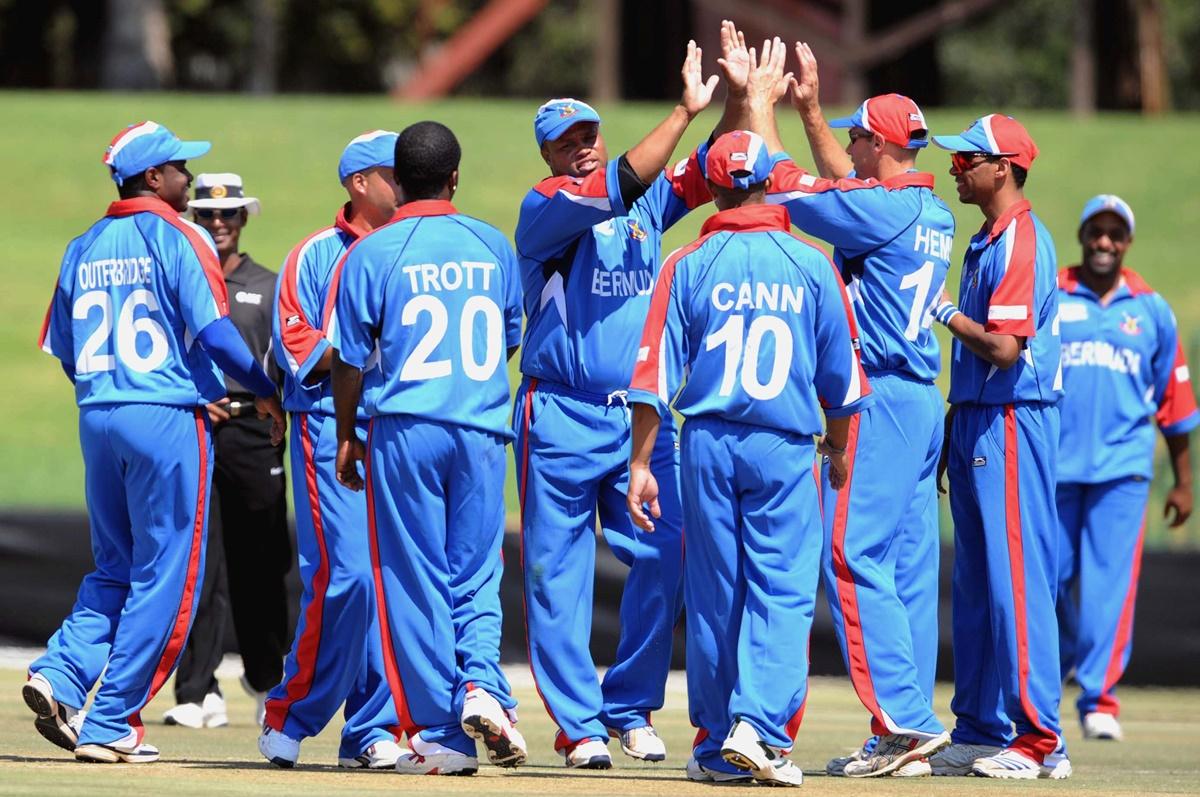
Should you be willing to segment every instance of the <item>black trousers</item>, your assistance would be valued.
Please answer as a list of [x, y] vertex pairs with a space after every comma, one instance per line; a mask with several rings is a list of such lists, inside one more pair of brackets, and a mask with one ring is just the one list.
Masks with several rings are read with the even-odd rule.
[[267, 691], [281, 681], [283, 661], [290, 645], [286, 577], [294, 559], [286, 518], [286, 486], [283, 468], [284, 446], [272, 447], [269, 440], [270, 423], [251, 416], [231, 419], [214, 427], [214, 469], [205, 570], [196, 616], [176, 674], [175, 691], [176, 701], [200, 703], [208, 692], [219, 692], [214, 672], [221, 661], [229, 609], [247, 680], [255, 691]]

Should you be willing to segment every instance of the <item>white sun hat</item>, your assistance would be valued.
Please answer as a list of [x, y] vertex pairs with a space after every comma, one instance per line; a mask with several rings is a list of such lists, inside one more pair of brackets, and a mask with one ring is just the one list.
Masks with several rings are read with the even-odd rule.
[[189, 209], [204, 208], [215, 209], [238, 208], [246, 208], [249, 214], [260, 214], [260, 203], [257, 198], [244, 195], [243, 181], [239, 174], [231, 173], [204, 173], [197, 175], [194, 187], [194, 199], [189, 201]]

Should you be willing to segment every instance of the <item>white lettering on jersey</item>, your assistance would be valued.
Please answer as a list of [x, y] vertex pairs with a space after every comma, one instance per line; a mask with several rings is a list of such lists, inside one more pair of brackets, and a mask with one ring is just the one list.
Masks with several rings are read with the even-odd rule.
[[650, 272], [645, 270], [627, 271], [620, 270], [610, 271], [598, 268], [593, 271], [593, 277], [591, 285], [591, 291], [593, 295], [605, 297], [627, 297], [648, 295], [653, 292], [654, 280]]
[[1105, 368], [1121, 374], [1136, 374], [1140, 372], [1141, 354], [1125, 347], [1115, 347], [1106, 341], [1074, 341], [1062, 344], [1062, 367], [1088, 366]]
[[457, 290], [465, 286], [468, 291], [489, 291], [491, 274], [498, 267], [495, 263], [464, 260], [460, 263], [447, 261], [440, 266], [430, 263], [409, 265], [401, 267], [401, 272], [409, 278], [412, 293], [425, 293]]
[[801, 312], [804, 293], [803, 286], [784, 285], [777, 283], [742, 283], [736, 287], [729, 283], [719, 283], [712, 288], [711, 299], [713, 305], [718, 311], [727, 312], [731, 310], [756, 309], [797, 313]]
[[112, 258], [80, 263], [77, 272], [77, 280], [80, 288], [85, 291], [115, 286], [146, 284], [151, 283], [151, 257]]
[[914, 251], [922, 252], [932, 257], [945, 261], [949, 261], [953, 244], [953, 236], [945, 234], [939, 231], [926, 228], [918, 224], [915, 229]]
[[1086, 304], [1079, 302], [1060, 302], [1060, 308], [1059, 317], [1062, 322], [1077, 322], [1086, 321], [1088, 317], [1088, 309]]

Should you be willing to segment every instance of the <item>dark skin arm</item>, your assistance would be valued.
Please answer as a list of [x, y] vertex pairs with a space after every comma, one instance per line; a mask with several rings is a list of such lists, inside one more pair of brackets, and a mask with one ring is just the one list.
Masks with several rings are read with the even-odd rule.
[[332, 368], [334, 350], [330, 347], [323, 352], [321, 357], [311, 370], [309, 374], [304, 381], [307, 385], [317, 384], [328, 376]]
[[836, 490], [840, 489], [845, 485], [848, 473], [848, 454], [846, 450], [850, 423], [852, 416], [835, 418], [826, 418], [826, 433], [818, 445], [818, 453], [828, 458], [830, 463], [829, 476], [830, 486]]
[[659, 488], [656, 480], [650, 469], [650, 459], [661, 424], [661, 420], [656, 408], [646, 404], [633, 403], [632, 449], [629, 484], [627, 495], [627, 508], [632, 519], [638, 527], [648, 532], [654, 532], [653, 519], [661, 517], [661, 509], [658, 502]]
[[[960, 312], [954, 315], [947, 326], [950, 332], [972, 352], [1002, 370], [1008, 369], [1016, 363], [1025, 344], [1024, 337], [987, 332], [984, 326], [976, 322]], [[949, 293], [944, 291], [942, 301], [951, 301]]]
[[951, 405], [946, 412], [944, 423], [944, 439], [939, 460], [936, 483], [938, 492], [943, 495], [947, 493], [944, 481], [945, 474], [948, 468], [949, 444], [951, 436], [952, 427], [954, 416], [957, 410], [957, 405]]
[[360, 369], [345, 363], [334, 353], [332, 367], [334, 400], [338, 445], [336, 464], [338, 481], [351, 490], [361, 491], [365, 486], [357, 464], [365, 458], [365, 448], [357, 436], [357, 411], [362, 391], [363, 375]]
[[[1168, 519], [1170, 528], [1177, 528], [1185, 524], [1192, 513], [1194, 498], [1188, 434], [1165, 437], [1175, 481], [1174, 487], [1169, 491], [1165, 504], [1163, 516]], [[1170, 517], [1174, 509], [1174, 518]]]

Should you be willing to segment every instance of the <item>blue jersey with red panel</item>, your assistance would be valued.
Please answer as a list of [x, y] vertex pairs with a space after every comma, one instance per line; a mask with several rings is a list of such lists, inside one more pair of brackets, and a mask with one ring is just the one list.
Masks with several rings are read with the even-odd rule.
[[[287, 256], [276, 286], [273, 338], [275, 354], [284, 374], [283, 407], [291, 412], [320, 412], [332, 415], [334, 410], [331, 380], [327, 377], [315, 382], [308, 382], [312, 370], [330, 346], [329, 329], [336, 289], [336, 268], [352, 244], [362, 236], [361, 232], [348, 222], [345, 207], [338, 211], [334, 224], [308, 235]], [[373, 380], [371, 370], [365, 378], [364, 394]]]
[[1016, 363], [1003, 371], [970, 351], [956, 338], [953, 348], [949, 402], [1000, 405], [1016, 402], [1056, 403], [1063, 393], [1060, 357], [1056, 255], [1052, 239], [1025, 199], [1009, 208], [990, 228], [985, 227], [971, 238], [964, 259], [957, 306], [968, 317], [985, 326], [988, 332], [1026, 338], [1025, 345]]
[[1059, 273], [1061, 337], [1064, 392], [1058, 470], [1058, 482], [1099, 483], [1130, 476], [1153, 477], [1154, 422], [1165, 436], [1185, 434], [1200, 424], [1200, 417], [1173, 314], [1165, 300], [1132, 269], [1123, 268], [1122, 281], [1105, 304], [1079, 278], [1077, 265]]
[[343, 361], [360, 369], [372, 366], [378, 349], [379, 384], [362, 397], [368, 415], [406, 415], [511, 436], [506, 352], [521, 342], [521, 290], [515, 255], [502, 233], [484, 222], [458, 213], [450, 201], [424, 200], [404, 204], [391, 222], [359, 240], [347, 251], [337, 287], [331, 338]]
[[691, 209], [710, 200], [701, 166], [707, 151], [706, 143], [672, 170], [658, 177], [632, 207], [625, 208], [618, 182], [618, 160], [583, 178], [549, 177], [531, 189], [522, 204], [515, 238], [520, 260], [527, 320], [520, 367], [525, 375], [599, 394], [626, 388], [629, 384], [636, 346], [659, 268], [662, 233]]
[[784, 157], [773, 168], [768, 201], [786, 206], [794, 225], [834, 246], [834, 259], [849, 290], [859, 325], [862, 363], [868, 372], [899, 371], [925, 381], [934, 381], [941, 368], [940, 348], [932, 329], [932, 310], [940, 299], [946, 278], [955, 230], [954, 216], [933, 190], [934, 178], [930, 173], [909, 172], [881, 181], [850, 178], [833, 180], [813, 176]]
[[222, 373], [195, 339], [206, 326], [228, 314], [227, 291], [215, 247], [207, 231], [179, 217], [177, 212], [156, 196], [113, 201], [103, 218], [68, 245], [41, 335], [40, 347], [59, 358], [74, 377], [77, 402], [80, 406], [119, 403], [150, 403], [193, 407], [219, 400], [226, 394]]
[[714, 415], [731, 421], [798, 434], [819, 434], [823, 428], [821, 406], [828, 416], [851, 415], [869, 404], [869, 388], [856, 354], [856, 330], [844, 286], [827, 255], [791, 234], [786, 210], [761, 204], [718, 212], [704, 223], [701, 239], [673, 253], [665, 262], [652, 298], [629, 394], [630, 400], [654, 405], [664, 415], [672, 404], [684, 416]]

